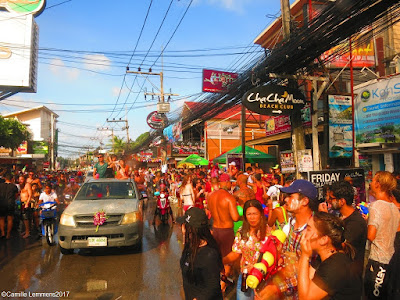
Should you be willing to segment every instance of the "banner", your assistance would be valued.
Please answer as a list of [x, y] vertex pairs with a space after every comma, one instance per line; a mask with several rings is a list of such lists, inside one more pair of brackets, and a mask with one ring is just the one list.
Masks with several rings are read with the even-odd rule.
[[229, 85], [238, 77], [238, 73], [232, 73], [220, 71], [203, 69], [203, 86], [202, 91], [205, 92], [210, 92], [217, 93], [226, 91]]
[[168, 141], [168, 142], [172, 143], [178, 141], [182, 141], [183, 138], [182, 133], [182, 121], [179, 121], [179, 122], [172, 124], [167, 127], [163, 130], [163, 134]]
[[353, 140], [352, 133], [353, 129], [352, 122], [352, 101], [351, 96], [332, 95], [328, 95], [329, 113], [329, 157], [333, 158], [340, 157], [352, 157], [353, 153]]
[[[290, 116], [284, 115], [286, 116], [282, 116], [266, 117], [269, 119], [267, 119], [265, 124], [266, 132], [266, 136], [271, 136], [282, 133], [291, 131], [291, 125]], [[304, 127], [310, 127], [311, 125], [311, 116], [310, 105], [308, 102], [305, 107], [301, 110], [301, 114], [302, 122]]]
[[375, 80], [370, 84], [355, 89], [356, 96], [355, 101], [355, 119], [356, 141], [357, 145], [363, 143], [396, 143], [400, 142], [400, 75], [380, 80]]
[[308, 180], [314, 184], [317, 188], [318, 192], [318, 200], [321, 202], [325, 201], [325, 197], [323, 187], [327, 184], [331, 184], [334, 182], [345, 180], [350, 181], [354, 189], [355, 195], [354, 199], [356, 204], [365, 201], [366, 197], [365, 184], [365, 179], [364, 170], [361, 168], [356, 168], [354, 169], [344, 169], [330, 170], [312, 171], [308, 172]]

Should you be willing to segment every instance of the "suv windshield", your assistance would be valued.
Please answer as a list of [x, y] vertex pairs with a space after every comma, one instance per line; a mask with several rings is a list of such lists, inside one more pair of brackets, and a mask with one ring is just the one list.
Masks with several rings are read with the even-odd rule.
[[76, 196], [75, 200], [92, 200], [115, 199], [136, 199], [136, 193], [133, 184], [130, 182], [86, 182], [81, 188]]

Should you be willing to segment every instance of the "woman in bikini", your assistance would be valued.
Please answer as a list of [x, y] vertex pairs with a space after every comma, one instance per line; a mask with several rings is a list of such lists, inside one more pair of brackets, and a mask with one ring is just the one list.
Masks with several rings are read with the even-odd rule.
[[188, 175], [184, 177], [181, 188], [180, 189], [180, 201], [179, 206], [182, 206], [182, 201], [183, 203], [183, 209], [185, 213], [188, 208], [189, 208], [195, 204], [195, 194], [192, 183], [192, 175]]

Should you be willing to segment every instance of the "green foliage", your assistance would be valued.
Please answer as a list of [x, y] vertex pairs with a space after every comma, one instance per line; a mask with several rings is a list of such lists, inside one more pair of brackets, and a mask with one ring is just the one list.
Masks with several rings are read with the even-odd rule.
[[138, 137], [135, 141], [135, 142], [130, 143], [129, 147], [130, 149], [134, 149], [138, 147], [144, 143], [149, 137], [150, 136], [150, 132], [146, 132], [138, 136]]
[[118, 154], [123, 152], [126, 146], [126, 142], [122, 139], [124, 138], [119, 138], [118, 136], [114, 136], [114, 138], [112, 142], [112, 146], [115, 154]]
[[15, 119], [6, 119], [0, 116], [0, 146], [7, 148], [16, 149], [24, 141], [30, 141], [31, 135], [26, 126], [21, 123]]

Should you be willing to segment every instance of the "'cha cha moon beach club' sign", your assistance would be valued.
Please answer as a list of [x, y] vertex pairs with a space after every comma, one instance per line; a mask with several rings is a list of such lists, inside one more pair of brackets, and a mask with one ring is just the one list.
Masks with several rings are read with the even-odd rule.
[[301, 91], [283, 86], [272, 84], [261, 86], [252, 89], [245, 93], [242, 99], [242, 102], [245, 107], [251, 111], [264, 115], [274, 116], [281, 115], [290, 115], [294, 113], [300, 113], [300, 110], [305, 106], [306, 102], [305, 98]]

